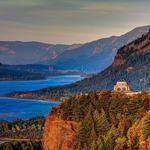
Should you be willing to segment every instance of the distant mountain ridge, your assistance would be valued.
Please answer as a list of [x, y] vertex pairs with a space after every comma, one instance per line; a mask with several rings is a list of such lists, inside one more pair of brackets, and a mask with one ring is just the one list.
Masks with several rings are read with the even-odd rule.
[[99, 72], [103, 70], [109, 66], [113, 61], [118, 49], [132, 41], [140, 37], [143, 33], [147, 32], [150, 27], [150, 26], [143, 26], [145, 27], [140, 27], [136, 28], [129, 32], [121, 36], [114, 36], [97, 40], [92, 42], [86, 43], [84, 44], [80, 47], [71, 51], [66, 51], [60, 55], [55, 59], [54, 60], [52, 64], [54, 66], [56, 66], [56, 68], [67, 69], [75, 69], [87, 72]]
[[[53, 88], [51, 87], [44, 89], [38, 91], [30, 92], [30, 98], [35, 97], [39, 95], [43, 95], [43, 96], [47, 93], [50, 98], [54, 99], [58, 99], [66, 95], [68, 96], [82, 92], [87, 92], [99, 90], [103, 89], [112, 90], [114, 85], [117, 81], [122, 79], [126, 81], [129, 85], [132, 91], [133, 90], [141, 90], [139, 91], [146, 90], [150, 90], [150, 29], [149, 32], [148, 32], [144, 34], [139, 38], [133, 41], [119, 49], [112, 64], [106, 69], [90, 78], [88, 78], [70, 85], [68, 85], [61, 87], [57, 87]], [[28, 93], [24, 93], [24, 96], [28, 95]], [[57, 93], [57, 95], [55, 94], [53, 93]]]
[[139, 38], [123, 47], [119, 49], [111, 66], [91, 78], [83, 80], [84, 81], [79, 82], [75, 85], [73, 86], [82, 90], [88, 91], [100, 89], [112, 89], [114, 84], [119, 80], [122, 79], [126, 80], [129, 84], [132, 90], [149, 90], [150, 88], [150, 38], [150, 29], [149, 32], [144, 34]]
[[2, 62], [4, 64], [18, 65], [23, 64], [37, 64], [41, 63], [42, 64], [46, 61], [50, 61], [55, 58], [62, 53], [67, 50], [71, 50], [72, 48], [80, 46], [79, 44], [70, 45], [56, 44], [50, 44], [38, 42], [30, 42], [12, 41], [0, 41], [0, 62]]
[[28, 42], [12, 41], [6, 42], [8, 41], [1, 41], [0, 44], [0, 61], [4, 64], [11, 64], [15, 65], [22, 64], [39, 64], [52, 65], [55, 70], [59, 69], [60, 70], [78, 70], [83, 71], [88, 73], [92, 73], [99, 72], [110, 66], [113, 61], [118, 49], [141, 36], [142, 36], [143, 33], [147, 32], [150, 27], [150, 26], [142, 26], [144, 27], [139, 27], [121, 36], [114, 36], [106, 38], [101, 39], [87, 43], [83, 44], [74, 44], [70, 45], [56, 44], [49, 44], [37, 42]]

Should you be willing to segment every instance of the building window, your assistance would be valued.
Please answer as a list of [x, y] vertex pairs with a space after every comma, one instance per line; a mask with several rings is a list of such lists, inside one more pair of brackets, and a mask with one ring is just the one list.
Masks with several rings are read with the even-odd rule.
[[128, 90], [124, 87], [123, 86], [122, 91], [126, 91]]
[[117, 88], [117, 91], [121, 91], [121, 88]]

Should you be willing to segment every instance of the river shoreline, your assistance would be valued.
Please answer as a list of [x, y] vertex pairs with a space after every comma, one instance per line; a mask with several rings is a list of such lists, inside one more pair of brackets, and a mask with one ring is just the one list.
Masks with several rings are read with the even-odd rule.
[[49, 101], [39, 100], [22, 99], [10, 98], [0, 98], [0, 120], [9, 121], [13, 121], [17, 119], [21, 119], [24, 120], [36, 117], [37, 116], [41, 116], [46, 117], [48, 114], [53, 108], [54, 107], [60, 105], [60, 103], [58, 102]]
[[[14, 97], [12, 96], [8, 96], [14, 93], [21, 92], [23, 93], [28, 92], [32, 92], [43, 89], [50, 87], [56, 87], [70, 84], [78, 81], [84, 79], [81, 76], [77, 75], [72, 75], [70, 76], [65, 75], [61, 76], [56, 76], [48, 77], [47, 79], [43, 80], [39, 80], [21, 81], [0, 81], [0, 96], [3, 97]], [[19, 98], [21, 98], [20, 96]], [[49, 99], [51, 99], [50, 97]]]
[[50, 77], [46, 80], [34, 81], [20, 81], [14, 82], [16, 81], [11, 82], [5, 81], [7, 82], [0, 82], [0, 120], [4, 120], [11, 121], [19, 118], [22, 119], [28, 119], [37, 116], [47, 116], [48, 113], [52, 108], [61, 104], [61, 101], [53, 99], [54, 98], [49, 95], [45, 96], [41, 96], [41, 94], [33, 96], [32, 94], [28, 95], [14, 95], [8, 96], [9, 93], [12, 93], [20, 91], [20, 92], [25, 91], [22, 93], [26, 93], [28, 92], [37, 90], [51, 86], [59, 86], [73, 83], [82, 79], [80, 76], [78, 76], [74, 75], [74, 76], [57, 76]]
[[8, 99], [13, 100], [14, 99], [15, 100], [22, 101], [26, 100], [24, 101], [33, 101], [38, 102], [36, 101], [40, 102], [44, 102], [57, 103], [55, 104], [60, 103], [61, 105], [61, 101], [56, 101], [48, 99], [38, 99], [24, 98], [10, 97], [4, 96], [0, 96], [0, 99]]
[[23, 80], [23, 78], [19, 79], [15, 79], [11, 80], [6, 78], [0, 78], [0, 82], [5, 81], [11, 82], [15, 81], [13, 82], [18, 81], [34, 81], [45, 80], [49, 78], [50, 77], [65, 76], [79, 76], [83, 78], [86, 78], [92, 76], [90, 75], [89, 75], [83, 72], [79, 72], [81, 73], [72, 73], [68, 74], [70, 73], [64, 73], [54, 74], [50, 74], [43, 76], [45, 77], [39, 78], [33, 78], [29, 79], [25, 80], [27, 79]]

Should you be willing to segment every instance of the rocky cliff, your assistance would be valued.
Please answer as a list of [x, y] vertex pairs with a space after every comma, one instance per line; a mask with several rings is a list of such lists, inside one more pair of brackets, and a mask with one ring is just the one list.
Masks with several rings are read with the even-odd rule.
[[44, 129], [43, 142], [43, 146], [44, 150], [72, 150], [73, 148], [74, 143], [75, 139], [75, 135], [77, 127], [78, 126], [76, 122], [72, 121], [67, 121], [60, 118], [61, 114], [61, 109], [60, 107], [56, 107], [48, 116], [46, 120], [45, 126]]
[[95, 150], [99, 149], [104, 150], [132, 150], [136, 149], [141, 150], [150, 150], [150, 101], [149, 92], [136, 95], [128, 97], [126, 94], [116, 93], [108, 91], [100, 91], [95, 93], [88, 93], [74, 96], [66, 101], [60, 106], [53, 109], [51, 113], [47, 117], [44, 129], [43, 142], [43, 146], [44, 150]]

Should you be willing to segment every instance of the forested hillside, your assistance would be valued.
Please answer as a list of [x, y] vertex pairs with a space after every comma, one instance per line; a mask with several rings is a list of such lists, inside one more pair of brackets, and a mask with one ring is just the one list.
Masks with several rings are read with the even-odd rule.
[[[42, 149], [42, 145], [41, 140], [43, 133], [43, 128], [45, 121], [45, 117], [39, 116], [26, 120], [18, 119], [11, 122], [5, 121], [0, 121], [0, 143], [0, 150], [40, 150]], [[1, 141], [4, 141], [4, 144], [3, 142]]]
[[35, 140], [39, 139], [40, 140], [42, 136], [44, 123], [45, 122], [45, 118], [41, 116], [37, 116], [27, 120], [18, 119], [13, 121], [13, 122], [4, 121], [0, 121], [0, 139], [4, 138], [17, 139], [28, 139]]
[[35, 64], [21, 65], [8, 65], [0, 64], [0, 79], [1, 81], [16, 80], [34, 80], [45, 79], [50, 76], [65, 75], [76, 75], [87, 76], [86, 74], [80, 71], [76, 70], [54, 70], [52, 66], [39, 64]]
[[31, 141], [20, 141], [6, 142], [2, 144], [0, 144], [0, 149], [3, 150], [42, 150], [42, 143], [39, 141], [35, 141], [29, 140]]
[[[126, 95], [119, 93], [113, 93], [109, 91], [100, 91], [98, 92], [92, 92], [88, 94], [77, 95], [67, 100], [58, 108], [56, 108], [51, 112], [46, 120], [44, 131], [44, 149], [46, 150], [55, 148], [60, 150], [64, 149], [73, 150], [150, 150], [150, 97], [149, 93], [144, 93], [130, 97]], [[57, 131], [54, 135], [53, 129]], [[58, 123], [61, 122], [61, 124]]]
[[45, 75], [41, 73], [37, 73], [25, 71], [20, 70], [19, 72], [19, 70], [9, 69], [4, 67], [0, 67], [0, 81], [4, 81], [15, 80], [32, 80], [45, 79], [46, 77]]

